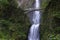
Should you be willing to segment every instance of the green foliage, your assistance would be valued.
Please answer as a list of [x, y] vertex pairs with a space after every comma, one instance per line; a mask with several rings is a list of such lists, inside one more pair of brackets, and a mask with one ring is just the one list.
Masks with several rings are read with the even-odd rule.
[[[5, 1], [1, 0], [0, 1], [1, 4], [0, 9], [0, 39], [3, 40], [10, 40], [8, 39], [13, 40], [25, 40], [27, 36], [26, 37], [29, 26], [28, 28], [29, 25], [29, 22], [26, 14], [24, 14], [24, 12], [21, 8], [17, 8], [17, 4], [15, 0], [3, 0]], [[5, 2], [6, 2], [6, 3], [5, 4]]]
[[49, 39], [47, 40], [60, 40], [60, 34], [54, 35], [56, 34], [49, 34], [48, 38], [49, 36]]
[[[42, 15], [42, 20], [41, 24], [42, 22], [41, 27], [41, 31], [42, 39], [40, 40], [60, 40], [58, 36], [57, 38], [57, 35], [60, 35], [60, 9], [59, 11], [60, 7], [59, 3], [60, 5], [60, 0], [51, 0], [47, 6], [46, 7]], [[50, 35], [50, 36], [47, 35], [51, 34]], [[55, 35], [56, 35], [56, 36], [55, 37]]]
[[0, 5], [4, 5], [8, 4], [8, 0], [0, 0]]

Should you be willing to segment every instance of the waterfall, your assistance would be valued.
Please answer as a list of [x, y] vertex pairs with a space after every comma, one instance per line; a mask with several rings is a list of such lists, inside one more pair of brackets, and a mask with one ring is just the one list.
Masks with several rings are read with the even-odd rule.
[[[28, 36], [28, 40], [40, 40], [39, 31], [40, 19], [41, 15], [40, 11], [33, 11], [33, 13], [29, 13], [30, 20], [32, 25], [31, 25]], [[34, 8], [39, 9], [40, 7], [40, 0], [35, 0], [34, 7]]]

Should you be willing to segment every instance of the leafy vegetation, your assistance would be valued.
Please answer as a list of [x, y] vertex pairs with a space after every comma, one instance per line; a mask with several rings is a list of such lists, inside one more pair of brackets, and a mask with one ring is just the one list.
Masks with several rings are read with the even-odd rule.
[[[54, 36], [52, 35], [60, 35], [60, 31], [59, 33], [60, 29], [60, 15], [59, 17], [60, 13], [60, 9], [59, 11], [60, 7], [60, 4], [59, 6], [60, 0], [51, 0], [48, 5], [47, 5], [43, 14], [41, 15], [43, 15], [42, 18], [42, 22], [41, 31], [42, 29], [41, 34], [43, 34], [42, 40], [48, 40], [49, 37], [52, 36], [51, 38], [55, 38], [56, 39], [49, 39], [49, 40], [60, 40], [58, 38], [59, 38], [58, 36], [57, 39], [56, 38], [56, 36]], [[48, 38], [49, 33], [50, 35]]]
[[[19, 40], [17, 39], [21, 40], [25, 40], [26, 38], [27, 33], [29, 25], [30, 25], [26, 14], [24, 14], [24, 12], [21, 8], [17, 8], [17, 3], [13, 0], [3, 0], [1, 1], [0, 2], [0, 6], [1, 4], [0, 9], [0, 39], [3, 40], [10, 40], [8, 39], [13, 40]], [[5, 2], [6, 4], [4, 4]], [[7, 2], [8, 3], [6, 3], [6, 2]]]

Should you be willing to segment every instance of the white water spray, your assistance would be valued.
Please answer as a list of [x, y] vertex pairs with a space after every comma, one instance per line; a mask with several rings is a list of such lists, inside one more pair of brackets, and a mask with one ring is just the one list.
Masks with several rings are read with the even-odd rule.
[[[29, 15], [30, 19], [30, 20], [32, 24], [32, 25], [29, 32], [28, 39], [29, 40], [40, 40], [39, 34], [39, 30], [40, 20], [40, 15], [41, 15], [40, 11], [34, 11], [34, 12], [29, 14], [30, 16]], [[35, 7], [37, 9], [41, 8], [40, 7], [40, 1], [39, 0], [35, 0], [34, 8]]]

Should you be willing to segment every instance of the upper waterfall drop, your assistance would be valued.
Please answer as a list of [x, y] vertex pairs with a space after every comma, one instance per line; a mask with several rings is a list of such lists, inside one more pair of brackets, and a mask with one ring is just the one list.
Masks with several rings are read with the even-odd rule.
[[[28, 40], [40, 40], [39, 32], [39, 28], [41, 15], [40, 11], [39, 10], [37, 11], [33, 11], [33, 13], [29, 13], [30, 20], [32, 25], [30, 28], [29, 35], [28, 36]], [[40, 7], [40, 0], [35, 0], [34, 7], [34, 8], [39, 9]]]
[[39, 9], [40, 7], [40, 1], [39, 0], [35, 0], [35, 8]]

